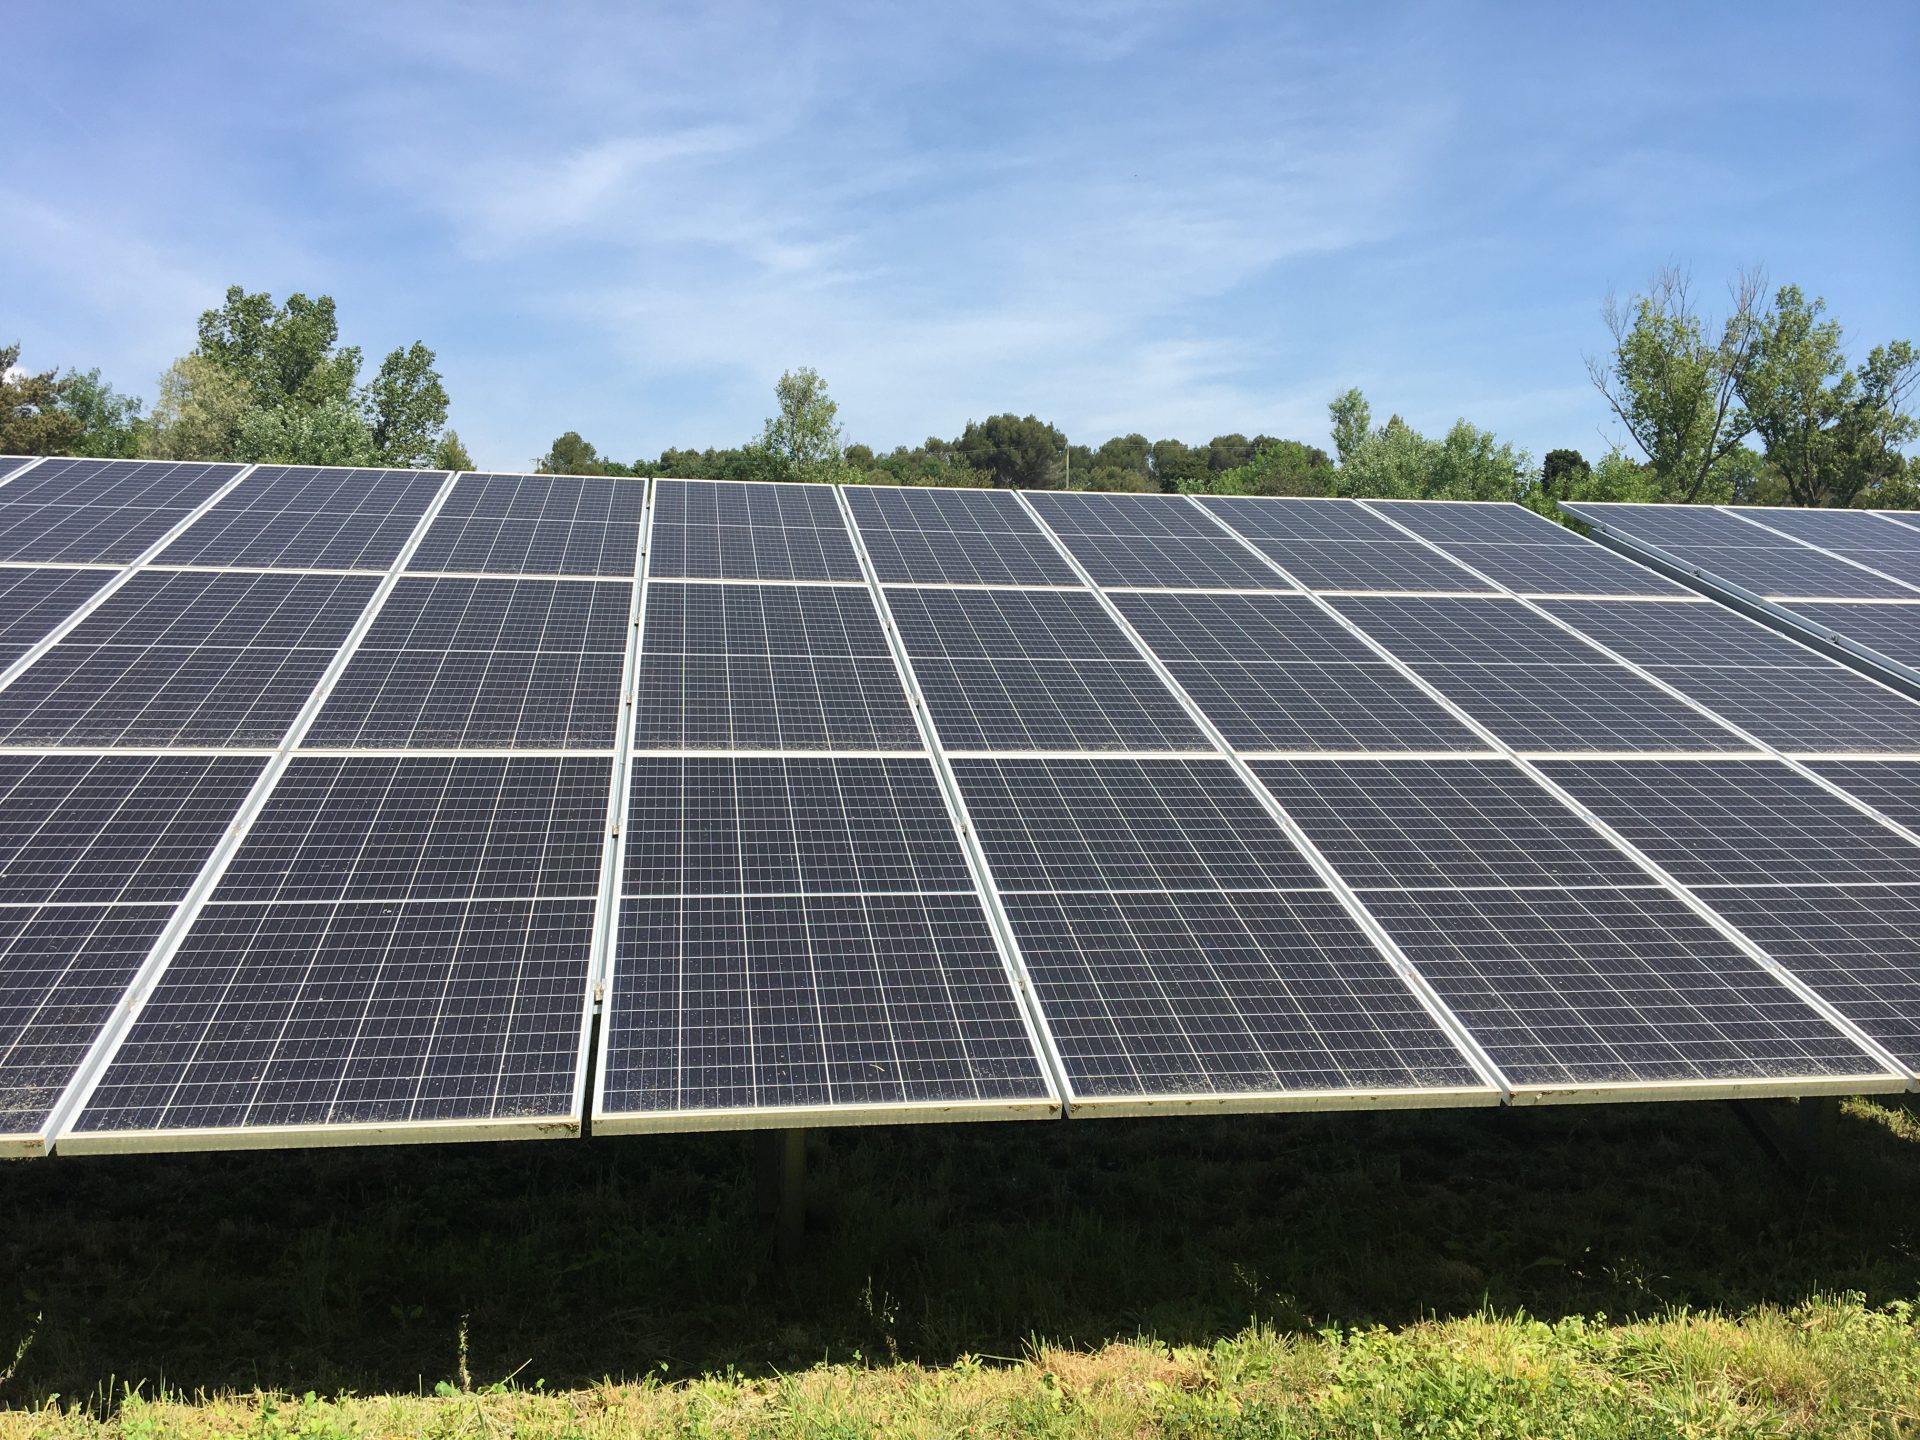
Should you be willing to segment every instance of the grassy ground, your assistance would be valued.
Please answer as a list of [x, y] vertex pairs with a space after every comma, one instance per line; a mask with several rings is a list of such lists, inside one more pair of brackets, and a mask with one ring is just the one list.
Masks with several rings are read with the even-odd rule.
[[1920, 1296], [1920, 1110], [1850, 1101], [1819, 1167], [1806, 1174], [1769, 1161], [1722, 1104], [942, 1127], [838, 1133], [812, 1144], [814, 1197], [807, 1251], [789, 1274], [772, 1264], [768, 1226], [754, 1207], [752, 1136], [649, 1137], [564, 1144], [28, 1162], [0, 1168], [0, 1377], [0, 1435], [591, 1435], [657, 1430], [690, 1434], [1667, 1435], [1920, 1435], [1920, 1323], [1901, 1303]]

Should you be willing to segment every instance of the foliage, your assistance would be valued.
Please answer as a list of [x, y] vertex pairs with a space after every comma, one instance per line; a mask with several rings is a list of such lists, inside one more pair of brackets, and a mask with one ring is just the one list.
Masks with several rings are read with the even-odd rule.
[[1758, 307], [1761, 280], [1756, 272], [1741, 274], [1730, 287], [1731, 312], [1714, 337], [1712, 322], [1700, 314], [1686, 270], [1669, 266], [1656, 274], [1647, 292], [1624, 306], [1610, 293], [1601, 311], [1613, 343], [1609, 356], [1588, 358], [1589, 377], [1649, 463], [1654, 490], [1659, 499], [1692, 503], [1727, 499], [1733, 491], [1726, 464], [1751, 428], [1739, 395], [1755, 357], [1764, 323]]
[[1289, 440], [1268, 440], [1248, 463], [1204, 477], [1199, 484], [1180, 488], [1219, 494], [1317, 497], [1332, 494], [1338, 477], [1329, 455], [1322, 449]]
[[556, 438], [545, 455], [536, 462], [536, 473], [579, 475], [603, 475], [609, 473], [609, 464], [601, 459], [595, 446], [588, 442], [576, 431], [568, 431]]
[[1396, 415], [1378, 430], [1359, 429], [1370, 421], [1371, 410], [1359, 390], [1349, 390], [1330, 404], [1335, 441], [1343, 459], [1333, 478], [1333, 493], [1346, 497], [1475, 500], [1510, 500], [1522, 497], [1532, 487], [1531, 456], [1461, 418], [1441, 440], [1424, 437]]
[[1920, 377], [1920, 356], [1906, 340], [1874, 348], [1858, 370], [1847, 366], [1841, 327], [1835, 320], [1822, 320], [1824, 301], [1808, 302], [1798, 286], [1782, 286], [1762, 326], [1752, 363], [1741, 377], [1740, 393], [1753, 427], [1765, 445], [1768, 463], [1784, 483], [1787, 500], [1796, 505], [1847, 505], [1904, 476], [1905, 462], [1898, 447], [1920, 436], [1920, 426], [1905, 405]]
[[250, 293], [236, 285], [228, 290], [222, 305], [201, 315], [196, 349], [168, 370], [151, 421], [141, 436], [140, 453], [161, 458], [224, 459], [282, 463], [374, 465], [403, 468], [431, 463], [445, 423], [449, 402], [431, 350], [419, 343], [391, 351], [366, 387], [358, 384], [362, 355], [358, 347], [341, 345], [333, 297], [294, 294], [277, 306], [269, 293]]
[[139, 427], [144, 403], [137, 397], [119, 393], [101, 377], [98, 367], [84, 373], [70, 368], [57, 384], [59, 406], [79, 421], [82, 430], [71, 446], [71, 454], [98, 458], [131, 458], [138, 453]]
[[0, 348], [0, 453], [31, 454], [66, 454], [80, 438], [84, 427], [80, 419], [62, 408], [54, 371], [28, 372], [18, 366], [22, 347], [16, 344]]
[[765, 456], [770, 478], [806, 481], [837, 481], [844, 477], [841, 430], [837, 421], [837, 404], [828, 395], [826, 382], [812, 367], [783, 373], [776, 385], [777, 413], [767, 419], [757, 447]]
[[1021, 417], [1008, 413], [988, 417], [985, 421], [968, 421], [954, 448], [964, 463], [990, 476], [995, 486], [1025, 488], [1058, 488], [1064, 481], [1064, 471], [1060, 463], [1068, 441], [1061, 431], [1032, 415]]
[[435, 444], [429, 463], [431, 468], [454, 471], [469, 471], [475, 468], [473, 460], [456, 431], [449, 429], [443, 433]]

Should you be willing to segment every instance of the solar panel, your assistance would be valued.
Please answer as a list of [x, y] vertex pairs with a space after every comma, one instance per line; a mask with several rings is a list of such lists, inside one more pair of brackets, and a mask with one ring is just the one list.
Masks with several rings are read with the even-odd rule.
[[1669, 1081], [1800, 1080], [1872, 1074], [1876, 1067], [1854, 1043], [1667, 891], [1650, 888], [1596, 890], [1544, 889], [1368, 892], [1367, 905], [1504, 1072], [1518, 1084], [1551, 1088]]
[[912, 1118], [907, 1106], [963, 1118], [966, 1111], [1041, 1114], [1055, 1109], [984, 911], [975, 895], [929, 894], [685, 896], [626, 900], [622, 904], [595, 1126], [603, 1130], [787, 1123], [810, 1112], [843, 1122]]
[[0, 905], [91, 904], [177, 901], [186, 893], [266, 763], [258, 756], [0, 755]]
[[1691, 592], [1654, 571], [1597, 546], [1525, 545], [1449, 542], [1446, 552], [1517, 593], [1538, 595], [1581, 594], [1684, 596]]
[[1364, 501], [1366, 509], [1380, 513], [1424, 538], [1441, 543], [1451, 550], [1457, 544], [1481, 543], [1502, 545], [1551, 546], [1570, 554], [1593, 548], [1573, 531], [1521, 505], [1508, 502], [1405, 500], [1382, 499]]
[[1837, 556], [1828, 555], [1716, 507], [1580, 503], [1562, 507], [1580, 519], [1656, 551], [1672, 563], [1770, 599], [1809, 597], [1872, 599], [1915, 596], [1915, 587], [1879, 575]]
[[60, 563], [127, 562], [137, 558], [244, 470], [240, 465], [189, 462], [129, 461], [51, 458], [0, 487], [0, 560], [29, 560]]
[[646, 485], [636, 480], [587, 477], [472, 473], [462, 474], [408, 564], [413, 572], [469, 572], [623, 577], [633, 575]]
[[764, 580], [860, 580], [862, 576], [832, 486], [757, 482], [696, 482], [664, 479], [656, 482], [649, 573], [661, 577], [724, 577]]
[[277, 744], [375, 591], [373, 578], [146, 570], [134, 575], [0, 692], [0, 740], [13, 744]]
[[115, 1052], [62, 1145], [63, 1149], [149, 1148], [188, 1137], [204, 1146], [287, 1141], [290, 1128], [318, 1143], [351, 1141], [354, 1127], [370, 1127], [373, 1138], [436, 1138], [413, 1127], [439, 1125], [441, 1139], [500, 1134], [564, 1134], [573, 1130], [594, 910], [592, 899], [520, 899], [371, 904], [211, 904], [204, 908]]
[[1810, 769], [1871, 804], [1877, 811], [1920, 833], [1920, 762], [1865, 761], [1853, 762], [1815, 762]]
[[533, 748], [612, 747], [615, 742], [632, 591], [629, 583], [461, 577], [407, 577], [393, 589], [313, 724], [305, 743], [315, 746], [364, 747], [371, 746]]
[[1028, 497], [1049, 527], [1099, 585], [1140, 586], [1289, 588], [1286, 581], [1182, 497], [1042, 491]]
[[1003, 491], [855, 486], [843, 491], [879, 580], [883, 582], [1077, 585], [1077, 576], [1012, 494]]
[[1356, 501], [1270, 497], [1208, 497], [1196, 502], [1250, 538], [1292, 541], [1368, 541], [1404, 543], [1406, 537]]
[[1229, 765], [1219, 760], [1077, 760], [1008, 758], [957, 761], [955, 772], [1001, 892], [1101, 892], [1146, 889], [1324, 889], [1323, 882]]
[[112, 571], [94, 569], [0, 568], [0, 671], [15, 662], [97, 592], [114, 575]]
[[1920, 671], [1920, 603], [1894, 603], [1798, 601], [1793, 608], [1793, 613], [1824, 629], [1831, 630], [1902, 665]]
[[0, 1154], [40, 1154], [52, 1113], [79, 1066], [124, 997], [126, 989], [174, 912], [172, 905], [49, 905], [0, 907]]
[[296, 756], [221, 878], [215, 901], [395, 903], [420, 901], [588, 897], [597, 891], [606, 835], [610, 760], [594, 758]]
[[893, 590], [888, 601], [943, 744], [951, 750], [1209, 749], [1206, 739], [1177, 700], [1091, 595], [1079, 591]]
[[18, 470], [32, 463], [36, 457], [26, 456], [0, 455], [0, 480]]
[[1356, 887], [1575, 887], [1645, 885], [1647, 872], [1508, 760], [1303, 759], [1253, 762], [1254, 772], [1347, 880]]
[[1363, 1105], [1398, 1092], [1433, 1105], [1453, 1094], [1490, 1093], [1448, 1038], [1341, 905], [1325, 892], [1220, 892], [1014, 894], [1004, 902], [1079, 1105], [1176, 1099], [1249, 1104], [1257, 1097], [1343, 1096]]
[[919, 749], [920, 738], [871, 597], [864, 588], [781, 584], [725, 585], [672, 583], [649, 579], [641, 656], [635, 744], [640, 748], [791, 749]]
[[1462, 709], [1510, 745], [1523, 750], [1727, 750], [1739, 743], [1728, 729], [1672, 699], [1613, 660], [1513, 601], [1502, 599], [1344, 597], [1333, 604]]
[[1920, 747], [1920, 703], [1822, 656], [1745, 617], [1709, 603], [1663, 602], [1547, 601], [1543, 607], [1767, 743], [1791, 751], [1865, 751], [1908, 752]]
[[1915, 587], [1920, 587], [1920, 534], [1870, 512], [1779, 507], [1730, 507], [1731, 513], [1802, 542], [1811, 545]]
[[159, 563], [244, 567], [306, 567], [384, 571], [393, 562], [447, 478], [447, 472], [296, 466], [259, 466], [159, 555]]
[[1304, 587], [1317, 590], [1392, 593], [1429, 592], [1489, 592], [1494, 587], [1419, 543], [1405, 540], [1371, 541], [1296, 541], [1255, 538], [1254, 543]]
[[625, 894], [641, 898], [789, 893], [836, 895], [895, 891], [973, 893], [973, 879], [954, 835], [951, 817], [927, 759], [750, 756], [640, 757], [632, 765], [630, 818], [625, 855]]
[[1330, 750], [1485, 749], [1471, 731], [1307, 598], [1283, 596], [1131, 594], [1114, 596], [1115, 602], [1193, 700], [1235, 747], [1248, 750]]
[[1920, 848], [1777, 761], [1546, 761], [1544, 770], [1688, 885], [1920, 882]]

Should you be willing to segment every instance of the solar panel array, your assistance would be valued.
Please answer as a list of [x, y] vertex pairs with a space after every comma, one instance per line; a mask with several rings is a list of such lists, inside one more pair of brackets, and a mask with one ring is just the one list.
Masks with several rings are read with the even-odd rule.
[[[818, 1123], [1900, 1088], [1920, 1076], [1920, 715], [1915, 700], [1516, 506], [872, 488], [0, 458], [0, 1149], [209, 1147]], [[1900, 523], [1857, 537], [1826, 515], [1763, 515], [1820, 546], [1781, 574], [1873, 573], [1844, 607], [1904, 610]], [[1736, 551], [1753, 521], [1724, 514], [1688, 534]]]
[[1794, 635], [1824, 643], [1914, 693], [1920, 693], [1920, 517], [1910, 513], [1765, 507], [1580, 503], [1563, 507], [1593, 527], [1594, 535], [1604, 543], [1686, 578], [1690, 585], [1765, 618]]

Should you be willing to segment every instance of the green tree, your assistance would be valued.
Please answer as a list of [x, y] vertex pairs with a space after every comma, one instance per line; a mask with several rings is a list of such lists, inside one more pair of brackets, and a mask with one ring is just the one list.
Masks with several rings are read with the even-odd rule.
[[1318, 497], [1332, 494], [1338, 476], [1326, 451], [1296, 441], [1267, 439], [1246, 464], [1209, 476], [1198, 488], [1221, 494]]
[[1592, 468], [1579, 451], [1571, 449], [1555, 449], [1546, 453], [1542, 463], [1541, 488], [1548, 496], [1556, 498], [1570, 498], [1591, 478]]
[[1762, 318], [1758, 310], [1761, 281], [1757, 272], [1742, 273], [1730, 287], [1732, 311], [1718, 330], [1697, 309], [1687, 271], [1671, 266], [1657, 273], [1647, 291], [1624, 306], [1610, 293], [1601, 311], [1612, 340], [1611, 354], [1587, 359], [1590, 378], [1648, 462], [1657, 493], [1664, 500], [1695, 502], [1728, 498], [1733, 484], [1726, 465], [1751, 427], [1738, 398], [1761, 336]]
[[138, 453], [138, 432], [144, 403], [139, 398], [117, 392], [112, 385], [104, 381], [98, 368], [83, 372], [70, 368], [56, 385], [60, 407], [80, 422], [81, 432], [71, 448], [75, 454], [99, 458], [130, 458]]
[[1341, 447], [1342, 462], [1333, 478], [1333, 494], [1352, 497], [1481, 500], [1514, 500], [1533, 488], [1531, 456], [1460, 418], [1442, 440], [1426, 438], [1394, 414], [1379, 430], [1360, 429], [1370, 420], [1370, 406], [1356, 388], [1337, 397], [1329, 406], [1337, 446]]
[[1163, 491], [1174, 492], [1198, 483], [1210, 473], [1210, 455], [1208, 449], [1191, 447], [1178, 440], [1168, 439], [1154, 442], [1149, 453], [1153, 476], [1158, 487]]
[[1756, 344], [1753, 362], [1741, 378], [1741, 397], [1770, 464], [1784, 484], [1788, 501], [1797, 505], [1849, 505], [1906, 472], [1900, 447], [1920, 434], [1905, 405], [1920, 377], [1920, 355], [1904, 340], [1875, 348], [1858, 370], [1847, 366], [1841, 325], [1823, 317], [1824, 300], [1807, 300], [1797, 285], [1780, 288]]
[[233, 458], [257, 463], [368, 466], [383, 464], [362, 411], [348, 399], [330, 399], [316, 404], [288, 403], [272, 407], [250, 407], [240, 417]]
[[468, 471], [475, 469], [474, 461], [456, 431], [449, 429], [444, 432], [436, 442], [430, 462], [430, 468], [439, 470]]
[[449, 398], [435, 366], [435, 353], [418, 341], [389, 354], [365, 390], [365, 405], [374, 448], [382, 464], [398, 469], [428, 465], [447, 418]]
[[1032, 415], [1021, 417], [1006, 412], [979, 422], [969, 421], [953, 448], [966, 464], [989, 475], [996, 486], [1024, 488], [1049, 488], [1060, 483], [1056, 463], [1066, 448], [1066, 436], [1054, 427]]
[[19, 366], [20, 345], [0, 347], [0, 453], [47, 455], [68, 454], [83, 435], [83, 420], [64, 407], [54, 371], [28, 372]]
[[256, 406], [268, 410], [293, 401], [313, 405], [350, 399], [362, 360], [359, 347], [339, 347], [335, 300], [324, 294], [315, 300], [296, 292], [279, 308], [268, 293], [248, 294], [241, 286], [231, 286], [221, 307], [201, 314], [197, 353], [250, 386]]
[[576, 431], [568, 431], [557, 437], [546, 454], [536, 462], [536, 473], [580, 475], [589, 476], [607, 474], [607, 464], [601, 460], [596, 448]]
[[810, 366], [783, 373], [776, 385], [777, 413], [768, 418], [757, 446], [767, 459], [772, 478], [830, 482], [842, 480], [846, 469], [836, 403], [827, 395], [827, 382]]
[[1335, 398], [1329, 407], [1336, 456], [1343, 467], [1351, 457], [1372, 433], [1371, 409], [1362, 392], [1357, 388], [1352, 388]]
[[201, 355], [191, 354], [176, 361], [160, 378], [159, 392], [148, 423], [140, 435], [140, 453], [151, 459], [230, 459], [239, 456], [241, 423], [254, 407], [249, 389], [240, 378]]

